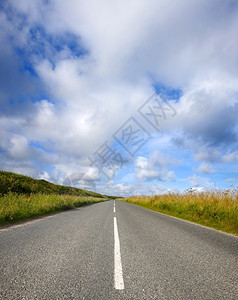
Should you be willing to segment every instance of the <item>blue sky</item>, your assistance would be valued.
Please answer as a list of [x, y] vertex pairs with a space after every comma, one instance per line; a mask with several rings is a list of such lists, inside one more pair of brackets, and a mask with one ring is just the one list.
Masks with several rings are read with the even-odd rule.
[[238, 20], [238, 2], [231, 0], [192, 1], [188, 0], [151, 0], [149, 6], [146, 0], [129, 1], [50, 1], [11, 0], [0, 3], [0, 169], [23, 174], [61, 184], [71, 185], [113, 195], [147, 195], [177, 191], [182, 192], [189, 188], [203, 189], [226, 188], [238, 185], [238, 40], [237, 36]]

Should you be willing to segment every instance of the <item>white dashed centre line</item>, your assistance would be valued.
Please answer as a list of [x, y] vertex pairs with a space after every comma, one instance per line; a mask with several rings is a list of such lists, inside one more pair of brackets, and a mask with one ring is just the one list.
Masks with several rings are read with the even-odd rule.
[[114, 214], [116, 211], [114, 206], [114, 208]]
[[114, 217], [114, 285], [115, 289], [122, 290], [124, 289], [124, 284], [122, 268], [121, 256], [120, 249], [120, 245], [119, 236], [118, 232], [117, 221], [116, 217]]

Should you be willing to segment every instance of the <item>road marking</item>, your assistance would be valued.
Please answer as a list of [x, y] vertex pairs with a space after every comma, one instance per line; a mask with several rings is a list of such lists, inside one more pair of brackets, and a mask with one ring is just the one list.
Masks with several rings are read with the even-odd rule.
[[114, 208], [114, 214], [116, 211], [114, 206]]
[[122, 270], [122, 266], [120, 248], [120, 244], [118, 230], [116, 217], [114, 217], [114, 285], [115, 289], [122, 290], [124, 289], [124, 283]]

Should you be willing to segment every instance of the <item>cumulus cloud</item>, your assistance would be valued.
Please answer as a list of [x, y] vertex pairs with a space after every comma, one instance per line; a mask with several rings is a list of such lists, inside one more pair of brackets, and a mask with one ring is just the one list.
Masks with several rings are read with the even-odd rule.
[[[209, 164], [213, 162], [226, 163], [238, 161], [237, 151], [238, 75], [237, 61], [238, 45], [237, 41], [238, 11], [238, 4], [233, 1], [202, 1], [176, 0], [162, 1], [152, 0], [149, 6], [145, 0], [133, 1], [101, 1], [99, 6], [95, 0], [83, 1], [50, 1], [10, 0], [3, 2], [0, 18], [0, 61], [1, 65], [0, 76], [1, 91], [0, 132], [1, 136], [0, 143], [1, 168], [26, 173], [35, 177], [42, 176], [56, 182], [68, 182], [71, 174], [73, 184], [91, 185], [90, 177], [80, 181], [81, 175], [91, 171], [87, 157], [91, 154], [104, 142], [111, 139], [112, 135], [144, 102], [153, 92], [156, 86], [166, 87], [180, 91], [182, 96], [173, 105], [177, 112], [176, 118], [161, 124], [161, 132], [172, 141], [171, 145], [180, 151], [178, 156], [182, 156], [185, 149], [190, 151], [194, 160], [203, 162], [197, 171], [209, 175], [214, 171]], [[145, 154], [139, 153], [135, 163], [135, 175], [139, 180], [152, 181], [156, 179], [171, 182], [175, 180], [175, 171], [168, 169], [177, 164], [171, 157], [160, 152], [156, 146]], [[132, 192], [127, 185], [117, 185], [113, 182], [116, 189], [122, 193]], [[95, 172], [91, 177], [97, 182], [100, 176]], [[44, 170], [49, 164], [53, 168], [46, 174]], [[194, 176], [189, 179], [195, 182]]]
[[200, 165], [196, 170], [197, 172], [205, 174], [211, 174], [215, 172], [215, 171], [212, 167], [212, 166], [207, 163], [204, 163]]
[[177, 161], [173, 159], [168, 155], [166, 155], [158, 151], [155, 151], [151, 153], [152, 154], [148, 158], [140, 156], [136, 158], [135, 163], [135, 170], [137, 179], [141, 180], [143, 179], [147, 181], [150, 181], [156, 179], [160, 181], [175, 181], [175, 176], [174, 171], [168, 171], [168, 167], [177, 164]]

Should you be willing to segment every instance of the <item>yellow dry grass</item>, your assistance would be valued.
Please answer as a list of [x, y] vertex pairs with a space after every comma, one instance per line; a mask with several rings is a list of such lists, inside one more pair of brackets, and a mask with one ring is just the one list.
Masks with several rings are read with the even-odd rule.
[[238, 195], [237, 190], [232, 190], [227, 192], [221, 191], [209, 191], [201, 193], [193, 193], [177, 194], [173, 193], [162, 195], [158, 195], [150, 197], [133, 197], [122, 199], [124, 201], [170, 215], [191, 221], [220, 230], [230, 233], [238, 234]]

